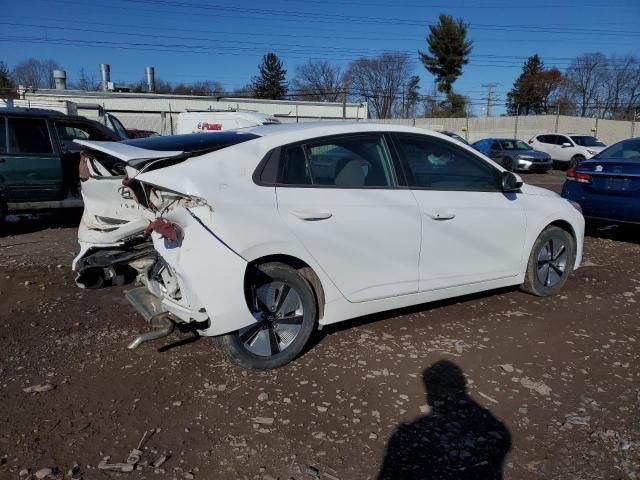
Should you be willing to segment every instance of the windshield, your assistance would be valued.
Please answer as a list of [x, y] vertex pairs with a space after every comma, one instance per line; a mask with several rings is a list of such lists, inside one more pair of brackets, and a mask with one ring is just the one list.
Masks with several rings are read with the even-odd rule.
[[514, 139], [515, 140], [499, 140], [503, 150], [531, 150], [531, 147], [523, 141]]
[[111, 129], [116, 132], [117, 135], [123, 140], [129, 139], [130, 136], [123, 125], [118, 118], [108, 113], [105, 113], [106, 118], [108, 119], [111, 124]]
[[634, 138], [617, 143], [604, 150], [592, 158], [595, 159], [629, 159], [640, 162], [640, 138]]
[[602, 147], [606, 145], [597, 139], [597, 138], [590, 136], [585, 135], [583, 136], [569, 136], [577, 145], [585, 147]]

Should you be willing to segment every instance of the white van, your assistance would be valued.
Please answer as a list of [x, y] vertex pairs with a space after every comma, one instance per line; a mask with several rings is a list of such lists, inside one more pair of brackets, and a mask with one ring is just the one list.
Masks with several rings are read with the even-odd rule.
[[187, 112], [179, 113], [177, 131], [178, 134], [203, 133], [225, 130], [231, 130], [271, 124], [281, 124], [279, 120], [271, 115], [250, 111], [200, 111], [198, 112]]

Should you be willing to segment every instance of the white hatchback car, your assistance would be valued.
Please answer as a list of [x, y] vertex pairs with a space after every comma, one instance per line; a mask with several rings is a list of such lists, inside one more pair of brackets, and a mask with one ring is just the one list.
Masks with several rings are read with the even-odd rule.
[[80, 252], [74, 262], [78, 285], [89, 289], [137, 281], [143, 284], [126, 295], [154, 328], [131, 343], [130, 347], [168, 334], [176, 323], [189, 323], [200, 335], [212, 336], [220, 349], [241, 366], [260, 369], [279, 367], [297, 357], [316, 328], [358, 316], [517, 284], [535, 295], [553, 295], [564, 285], [570, 272], [579, 266], [582, 252], [584, 221], [578, 207], [547, 190], [528, 185], [476, 151], [441, 134], [411, 127], [369, 124], [323, 123], [259, 127], [245, 131], [158, 137], [117, 142], [77, 141], [85, 147], [80, 167], [85, 210], [79, 231]]
[[537, 135], [531, 138], [528, 143], [535, 150], [541, 151], [550, 155], [553, 160], [566, 166], [571, 167], [585, 159], [589, 159], [604, 149], [606, 145], [591, 135], [573, 134], [557, 134], [543, 134]]

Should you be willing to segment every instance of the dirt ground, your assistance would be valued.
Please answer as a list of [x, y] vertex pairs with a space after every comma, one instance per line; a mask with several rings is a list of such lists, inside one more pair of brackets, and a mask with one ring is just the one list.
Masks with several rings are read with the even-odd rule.
[[[500, 471], [505, 479], [640, 479], [640, 230], [604, 226], [585, 239], [584, 267], [575, 272], [561, 295], [541, 300], [511, 288], [360, 319], [321, 332], [308, 352], [285, 368], [267, 372], [243, 371], [214, 350], [210, 340], [180, 333], [130, 352], [125, 346], [132, 337], [146, 326], [122, 296], [122, 289], [80, 290], [74, 284], [70, 264], [76, 250], [77, 213], [12, 222], [0, 237], [0, 478], [15, 479], [48, 474], [62, 478], [77, 463], [75, 478], [278, 479], [457, 478], [497, 478]], [[142, 450], [136, 469], [128, 474], [96, 469], [107, 455], [110, 463], [123, 462], [137, 446]], [[561, 172], [525, 175], [527, 181], [557, 190], [562, 180]]]

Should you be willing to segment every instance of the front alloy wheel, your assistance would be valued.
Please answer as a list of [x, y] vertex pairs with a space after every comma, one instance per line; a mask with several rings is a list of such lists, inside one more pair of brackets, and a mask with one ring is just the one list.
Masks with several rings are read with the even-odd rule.
[[215, 345], [226, 354], [232, 361], [246, 368], [266, 370], [279, 367], [289, 362], [299, 355], [311, 336], [315, 326], [317, 309], [315, 296], [309, 282], [294, 268], [282, 263], [270, 263], [256, 267], [249, 281], [247, 297], [248, 305], [256, 322], [235, 332], [214, 338]]
[[540, 235], [535, 242], [531, 252], [522, 289], [527, 292], [539, 296], [548, 296], [556, 294], [565, 284], [572, 269], [575, 261], [575, 242], [573, 238], [567, 231], [556, 226], [548, 226]]

